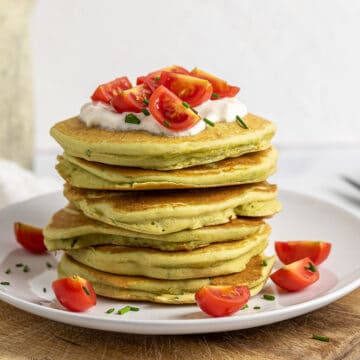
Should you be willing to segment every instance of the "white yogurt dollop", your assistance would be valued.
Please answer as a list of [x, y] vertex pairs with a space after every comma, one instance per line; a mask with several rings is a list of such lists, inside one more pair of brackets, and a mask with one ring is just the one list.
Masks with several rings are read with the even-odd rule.
[[146, 116], [142, 113], [135, 113], [136, 117], [140, 120], [140, 124], [125, 123], [125, 118], [128, 113], [116, 113], [111, 106], [100, 102], [94, 102], [88, 103], [82, 106], [79, 117], [88, 127], [97, 126], [105, 129], [118, 131], [141, 130], [149, 132], [154, 134], [172, 137], [190, 136], [198, 134], [208, 126], [203, 120], [204, 117], [213, 122], [234, 122], [236, 119], [236, 115], [243, 117], [247, 114], [247, 108], [242, 102], [235, 98], [225, 98], [217, 100], [209, 100], [195, 108], [201, 118], [201, 120], [191, 128], [184, 131], [175, 132], [168, 129], [161, 125], [154, 119], [152, 115]]

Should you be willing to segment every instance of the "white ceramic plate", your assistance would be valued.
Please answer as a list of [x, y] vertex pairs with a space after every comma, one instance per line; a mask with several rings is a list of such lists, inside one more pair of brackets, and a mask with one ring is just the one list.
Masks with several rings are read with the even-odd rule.
[[[318, 199], [288, 191], [281, 191], [280, 197], [284, 210], [271, 221], [273, 232], [268, 250], [269, 254], [273, 253], [273, 240], [318, 239], [331, 242], [333, 246], [331, 255], [325, 263], [320, 266], [320, 280], [305, 290], [297, 293], [289, 293], [279, 292], [270, 280], [261, 294], [251, 298], [248, 309], [240, 311], [232, 316], [221, 318], [211, 318], [201, 312], [197, 306], [188, 305], [182, 306], [162, 305], [143, 303], [120, 302], [98, 297], [98, 305], [85, 313], [74, 313], [64, 310], [56, 303], [50, 284], [56, 277], [55, 267], [60, 254], [32, 255], [18, 246], [13, 236], [13, 224], [16, 220], [38, 226], [45, 226], [51, 215], [66, 203], [61, 193], [50, 194], [8, 207], [0, 211], [0, 282], [5, 281], [11, 282], [9, 286], [0, 286], [0, 299], [28, 312], [57, 321], [90, 328], [141, 334], [182, 334], [215, 332], [248, 328], [269, 324], [294, 317], [314, 310], [330, 303], [345, 295], [360, 286], [360, 219], [342, 209]], [[106, 310], [112, 307], [118, 309], [126, 305], [135, 305], [140, 308], [140, 312], [129, 312], [123, 315], [105, 314]], [[267, 301], [261, 298], [264, 293], [274, 293], [276, 297], [275, 301]], [[17, 263], [27, 264], [31, 270], [25, 273], [21, 267], [16, 267]], [[53, 267], [49, 269], [45, 263], [50, 262]], [[254, 306], [261, 306], [260, 310], [253, 309]], [[11, 274], [5, 273], [10, 268]]]

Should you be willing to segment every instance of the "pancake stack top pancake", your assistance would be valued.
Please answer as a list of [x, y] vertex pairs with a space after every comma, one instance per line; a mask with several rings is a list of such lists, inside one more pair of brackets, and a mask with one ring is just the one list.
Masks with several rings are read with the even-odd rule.
[[[118, 90], [119, 80], [99, 86], [92, 97], [93, 102], [86, 105], [79, 116], [58, 123], [51, 130], [52, 135], [65, 150], [58, 158], [57, 171], [65, 179], [64, 194], [70, 204], [55, 214], [44, 231], [46, 247], [50, 250], [65, 250], [58, 268], [59, 277], [78, 274], [91, 281], [97, 294], [124, 300], [140, 300], [173, 304], [194, 303], [194, 293], [204, 285], [247, 285], [253, 295], [262, 290], [275, 260], [263, 254], [272, 228], [263, 220], [282, 209], [277, 199], [277, 187], [265, 181], [275, 172], [278, 153], [270, 144], [275, 131], [274, 124], [255, 115], [244, 113], [244, 105], [234, 98], [239, 89], [198, 69], [190, 73], [182, 68], [175, 66], [146, 75], [138, 86]], [[196, 84], [198, 90], [193, 97], [191, 91], [177, 91], [193, 89]], [[195, 75], [202, 75], [201, 81]]]

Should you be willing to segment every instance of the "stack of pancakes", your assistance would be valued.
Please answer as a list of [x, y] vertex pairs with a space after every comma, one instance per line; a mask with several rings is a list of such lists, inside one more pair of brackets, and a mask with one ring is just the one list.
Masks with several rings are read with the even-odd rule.
[[261, 290], [271, 271], [275, 259], [264, 255], [271, 229], [264, 219], [278, 212], [281, 206], [277, 199], [277, 187], [265, 181], [276, 169], [277, 151], [269, 144], [276, 131], [275, 124], [249, 113], [244, 117], [248, 130], [237, 123], [218, 123], [196, 135], [183, 137], [164, 137], [141, 131], [111, 131], [95, 127], [88, 127], [77, 117], [60, 122], [51, 129], [51, 134], [64, 149], [64, 154], [58, 157], [57, 171], [65, 179], [64, 194], [70, 204], [55, 214], [44, 231], [46, 247], [50, 250], [65, 250], [58, 268], [59, 277], [77, 274], [91, 281], [97, 294], [124, 300], [140, 300], [172, 304], [193, 303], [195, 292], [204, 285], [247, 285], [253, 295]]

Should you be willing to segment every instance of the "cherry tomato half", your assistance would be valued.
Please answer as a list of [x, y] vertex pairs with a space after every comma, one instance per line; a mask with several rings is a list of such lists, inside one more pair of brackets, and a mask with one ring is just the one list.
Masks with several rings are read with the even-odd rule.
[[319, 273], [309, 257], [307, 257], [292, 263], [284, 266], [269, 276], [275, 284], [281, 288], [290, 292], [297, 291], [301, 290], [317, 281], [319, 278]]
[[224, 316], [228, 316], [234, 313], [242, 308], [248, 301], [250, 297], [250, 292], [248, 286], [205, 286], [198, 290], [195, 295], [195, 299], [200, 308], [206, 313], [211, 316], [217, 317]]
[[212, 84], [213, 88], [213, 93], [216, 94], [216, 97], [212, 97], [212, 99], [217, 100], [215, 99], [226, 97], [233, 97], [240, 91], [239, 87], [229, 85], [226, 81], [219, 78], [202, 70], [198, 68], [194, 68], [190, 73], [190, 75], [203, 79], [207, 80]]
[[144, 102], [144, 100], [149, 98], [151, 91], [146, 85], [143, 84], [124, 91], [117, 95], [111, 100], [111, 104], [116, 111], [120, 113], [125, 112], [137, 112], [135, 113], [141, 112], [141, 110], [147, 106]]
[[160, 84], [165, 86], [180, 98], [191, 106], [193, 107], [197, 106], [206, 101], [210, 99], [213, 90], [212, 86], [209, 81], [201, 79], [191, 76], [182, 74], [174, 73], [163, 71], [160, 77]]
[[160, 69], [156, 71], [149, 73], [145, 78], [141, 76], [137, 78], [137, 82], [141, 82], [142, 80], [153, 92], [160, 84], [160, 77], [162, 72], [165, 71], [174, 73], [185, 74], [189, 74], [189, 72], [184, 68], [180, 66], [176, 65], [173, 65], [168, 67]]
[[116, 95], [120, 93], [124, 90], [131, 89], [132, 85], [128, 78], [124, 76], [107, 83], [99, 85], [91, 97], [92, 101], [100, 101], [106, 103], [110, 103], [111, 99]]
[[65, 308], [71, 311], [78, 312], [85, 311], [96, 304], [96, 295], [92, 286], [89, 281], [76, 275], [72, 276], [53, 281], [52, 286], [57, 299]]
[[153, 93], [150, 97], [149, 102], [149, 108], [152, 115], [161, 125], [174, 131], [179, 131], [188, 129], [192, 127], [200, 120], [200, 116], [195, 113], [194, 111], [189, 108], [184, 106], [182, 100], [164, 86], [160, 85]]
[[27, 250], [33, 253], [37, 253], [38, 254], [46, 252], [47, 250], [44, 244], [44, 239], [42, 229], [18, 222], [14, 223], [14, 230], [17, 242], [23, 246]]
[[301, 259], [305, 257], [309, 257], [314, 264], [318, 265], [328, 258], [331, 248], [331, 244], [326, 242], [318, 241], [291, 241], [285, 242], [275, 241], [275, 249], [277, 254], [279, 258], [284, 264], [288, 264]]

